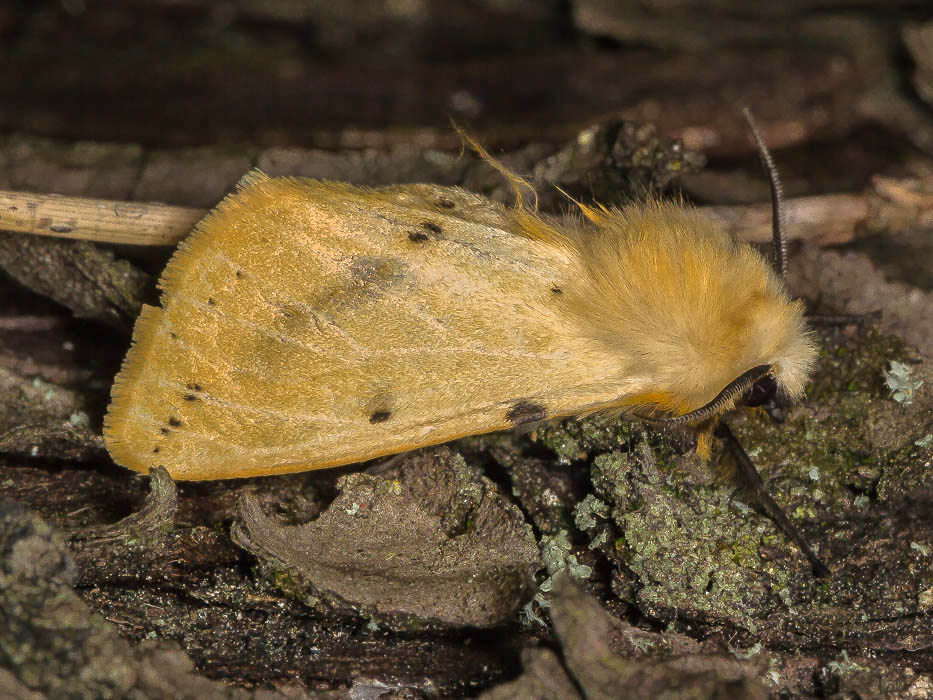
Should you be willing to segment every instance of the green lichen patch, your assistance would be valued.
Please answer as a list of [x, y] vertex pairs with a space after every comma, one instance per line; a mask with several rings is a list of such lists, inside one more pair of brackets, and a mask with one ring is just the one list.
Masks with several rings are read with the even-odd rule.
[[[631, 601], [648, 615], [664, 622], [673, 621], [678, 613], [711, 624], [729, 623], [752, 632], [757, 631], [759, 611], [766, 604], [771, 586], [787, 577], [784, 569], [763, 562], [758, 551], [763, 536], [772, 529], [757, 517], [749, 517], [733, 499], [729, 489], [711, 484], [691, 483], [687, 470], [659, 468], [650, 445], [646, 441], [633, 453], [608, 453], [598, 456], [593, 462], [592, 475], [595, 491], [611, 504], [619, 536], [614, 543], [613, 557], [638, 579]], [[791, 564], [791, 569], [802, 568], [802, 564]]]
[[614, 450], [628, 450], [633, 446], [645, 429], [640, 424], [615, 418], [608, 415], [599, 414], [589, 417], [543, 425], [531, 435], [531, 439], [552, 451], [561, 463], [567, 464], [589, 460], [594, 454]]

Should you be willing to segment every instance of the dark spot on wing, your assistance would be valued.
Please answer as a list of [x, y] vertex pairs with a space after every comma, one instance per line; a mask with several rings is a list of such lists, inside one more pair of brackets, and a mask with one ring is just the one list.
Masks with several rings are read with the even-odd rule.
[[419, 243], [429, 240], [429, 236], [425, 233], [412, 231], [408, 233], [408, 237], [412, 242]]
[[175, 417], [170, 417], [168, 420], [168, 425], [172, 427], [178, 427], [182, 425], [182, 424], [181, 420]]
[[422, 227], [431, 232], [437, 234], [441, 234], [442, 230], [441, 226], [433, 222], [429, 221], [422, 222]]
[[447, 209], [452, 209], [456, 206], [452, 200], [445, 198], [440, 198], [437, 203], [440, 207]]
[[242, 279], [243, 275], [243, 272], [240, 270], [236, 270], [235, 275], [237, 279]]
[[193, 394], [185, 394], [182, 398], [186, 401], [197, 401], [198, 397]]
[[556, 286], [551, 288], [551, 292], [557, 295], [563, 295], [563, 291], [560, 287], [556, 287]]
[[370, 417], [369, 422], [373, 424], [386, 422], [389, 418], [391, 416], [391, 412], [387, 411], [378, 411], [372, 413]]
[[524, 400], [520, 400], [513, 405], [506, 415], [506, 418], [514, 425], [518, 425], [531, 422], [540, 421], [547, 418], [547, 410], [543, 405], [530, 401]]
[[169, 331], [169, 334], [172, 339], [178, 339], [178, 334], [172, 331]]
[[163, 434], [168, 434], [171, 432], [168, 428], [164, 427], [160, 427], [160, 432]]

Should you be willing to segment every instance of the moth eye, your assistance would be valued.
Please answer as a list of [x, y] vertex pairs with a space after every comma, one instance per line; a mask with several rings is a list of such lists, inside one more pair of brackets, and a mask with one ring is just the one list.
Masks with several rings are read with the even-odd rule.
[[774, 398], [777, 392], [777, 384], [774, 378], [770, 375], [766, 375], [754, 383], [743, 399], [744, 405], [751, 407], [757, 407], [762, 405]]

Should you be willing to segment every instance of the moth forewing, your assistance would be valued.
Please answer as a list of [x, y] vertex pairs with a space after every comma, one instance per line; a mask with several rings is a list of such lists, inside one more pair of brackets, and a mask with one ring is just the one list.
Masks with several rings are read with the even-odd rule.
[[545, 418], [587, 412], [639, 391], [647, 379], [633, 375], [623, 358], [610, 356], [564, 318], [564, 289], [577, 283], [579, 272], [564, 250], [514, 234], [508, 209], [458, 189], [419, 185], [371, 191], [336, 183], [268, 178], [255, 173], [201, 222], [169, 263], [161, 281], [163, 309], [146, 308], [136, 326], [132, 348], [117, 379], [105, 427], [106, 444], [117, 462], [141, 472], [162, 464], [178, 479], [208, 479], [279, 473], [346, 464]]

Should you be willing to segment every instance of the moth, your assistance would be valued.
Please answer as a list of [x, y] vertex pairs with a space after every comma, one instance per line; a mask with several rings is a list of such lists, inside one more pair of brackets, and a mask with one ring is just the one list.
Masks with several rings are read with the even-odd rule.
[[606, 411], [631, 412], [653, 421], [697, 428], [699, 453], [706, 455], [715, 430], [747, 473], [747, 486], [817, 566], [818, 560], [761, 485], [756, 470], [721, 418], [736, 407], [801, 396], [815, 355], [800, 302], [792, 300], [784, 285], [786, 255], [779, 181], [770, 155], [748, 114], [772, 187], [775, 262], [773, 266], [752, 246], [737, 241], [694, 210], [678, 203], [654, 201], [613, 208], [576, 203], [576, 219], [544, 217], [524, 195], [534, 188], [474, 144], [480, 154], [512, 183], [517, 202], [508, 207], [459, 188], [420, 184], [369, 189], [342, 183], [250, 173], [182, 242], [160, 278], [161, 307], [145, 306], [135, 325], [132, 346], [115, 381], [104, 429], [105, 442], [116, 463], [143, 473], [160, 464], [176, 479], [215, 479], [276, 474], [344, 465], [536, 421]]

